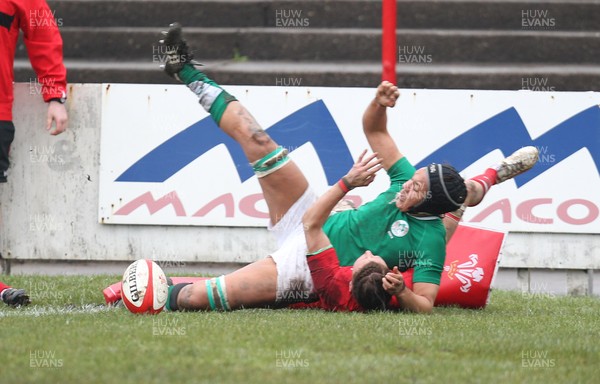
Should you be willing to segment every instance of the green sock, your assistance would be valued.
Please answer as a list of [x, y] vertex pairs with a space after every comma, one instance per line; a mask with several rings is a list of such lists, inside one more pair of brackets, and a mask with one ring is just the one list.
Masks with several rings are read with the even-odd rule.
[[228, 103], [237, 99], [224, 90], [215, 82], [209, 78], [203, 73], [190, 64], [186, 64], [178, 74], [179, 79], [185, 83], [199, 98], [199, 102], [203, 107], [211, 116], [216, 123], [219, 124]]
[[173, 310], [170, 305], [171, 299], [171, 294], [174, 286], [172, 285], [168, 287], [168, 289], [167, 300], [164, 309], [167, 311], [171, 311]]
[[178, 74], [179, 79], [187, 85], [191, 84], [192, 82], [199, 81], [212, 85], [218, 88], [222, 88], [218, 84], [209, 78], [204, 73], [200, 71], [194, 66], [190, 64], [186, 64]]
[[224, 90], [217, 97], [214, 101], [209, 111], [210, 115], [217, 124], [219, 124], [222, 117], [226, 109], [228, 104], [232, 101], [236, 101], [237, 99]]

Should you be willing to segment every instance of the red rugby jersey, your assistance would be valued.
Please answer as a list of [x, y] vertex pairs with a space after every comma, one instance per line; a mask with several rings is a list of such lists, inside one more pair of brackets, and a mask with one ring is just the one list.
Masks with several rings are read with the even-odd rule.
[[66, 96], [66, 70], [63, 63], [63, 43], [58, 28], [62, 21], [56, 19], [54, 14], [49, 8], [45, 0], [0, 0], [0, 120], [12, 120], [12, 116], [14, 69], [14, 59], [19, 30], [23, 31], [25, 44], [27, 49], [31, 64], [38, 77], [37, 83], [32, 84], [32, 91], [41, 93], [45, 101]]
[[[316, 307], [333, 311], [361, 311], [363, 310], [353, 297], [349, 289], [349, 285], [352, 279], [352, 267], [348, 266], [340, 266], [335, 249], [330, 248], [322, 252], [308, 257], [308, 263], [315, 288], [319, 297], [319, 301], [307, 307]], [[388, 309], [399, 309], [400, 305], [394, 295], [388, 305]]]

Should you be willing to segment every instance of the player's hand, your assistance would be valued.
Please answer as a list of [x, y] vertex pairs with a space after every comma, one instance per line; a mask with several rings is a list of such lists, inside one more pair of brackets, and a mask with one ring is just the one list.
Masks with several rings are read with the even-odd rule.
[[[51, 135], [58, 135], [66, 130], [68, 121], [68, 117], [65, 105], [60, 103], [56, 101], [49, 101], [48, 106], [46, 129]], [[55, 123], [55, 128], [52, 130], [53, 122]]]
[[388, 272], [382, 279], [384, 289], [391, 295], [396, 295], [402, 292], [406, 287], [401, 273], [399, 272], [398, 267], [395, 266], [392, 271]]
[[350, 186], [355, 187], [367, 186], [373, 182], [377, 173], [382, 167], [382, 159], [377, 158], [377, 152], [365, 157], [367, 150], [364, 150], [357, 161], [352, 168], [344, 178]]
[[389, 81], [383, 81], [378, 87], [376, 92], [375, 101], [380, 105], [384, 107], [388, 107], [392, 108], [395, 106], [396, 102], [400, 95], [398, 88]]

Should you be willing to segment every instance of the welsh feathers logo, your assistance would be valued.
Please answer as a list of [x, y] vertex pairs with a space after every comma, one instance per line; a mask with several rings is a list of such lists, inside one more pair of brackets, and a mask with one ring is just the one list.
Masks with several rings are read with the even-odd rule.
[[447, 272], [448, 277], [453, 280], [455, 276], [462, 284], [460, 290], [465, 293], [469, 292], [473, 282], [480, 282], [484, 276], [484, 271], [482, 267], [477, 267], [478, 261], [478, 254], [471, 254], [469, 257], [470, 261], [459, 264], [457, 259], [444, 267], [444, 271]]

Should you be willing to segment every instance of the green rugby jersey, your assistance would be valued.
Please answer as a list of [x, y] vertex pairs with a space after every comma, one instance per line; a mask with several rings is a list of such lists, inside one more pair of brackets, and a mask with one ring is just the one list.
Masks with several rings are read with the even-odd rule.
[[383, 258], [391, 269], [397, 265], [401, 271], [414, 266], [414, 275], [413, 282], [425, 282], [439, 285], [445, 258], [445, 230], [441, 218], [435, 217], [417, 218], [402, 212], [391, 202], [404, 183], [413, 176], [415, 169], [406, 158], [402, 158], [387, 171], [391, 182], [390, 188], [372, 201], [361, 206], [356, 210], [343, 211], [330, 217], [324, 225], [324, 230], [336, 250], [341, 266], [350, 266], [367, 250]]

